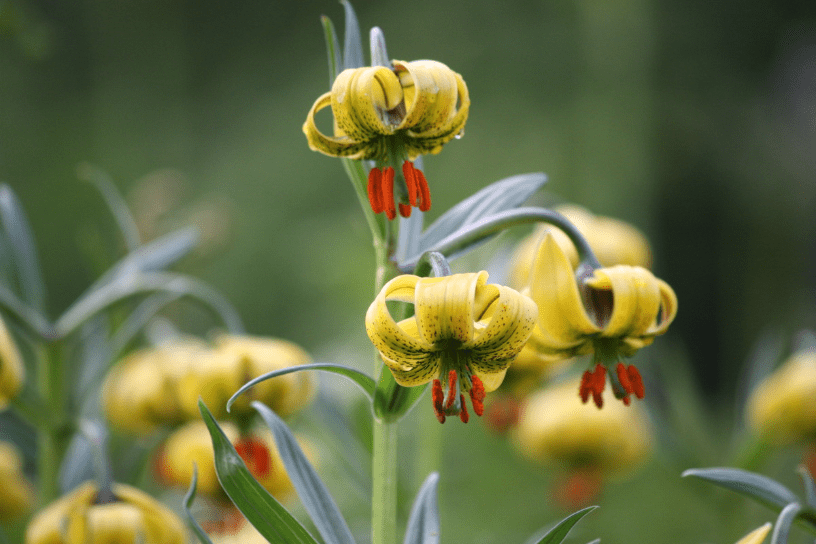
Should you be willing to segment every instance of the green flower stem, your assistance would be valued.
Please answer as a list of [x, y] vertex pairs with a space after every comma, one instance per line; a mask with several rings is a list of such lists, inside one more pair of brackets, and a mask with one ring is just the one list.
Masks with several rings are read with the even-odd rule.
[[58, 473], [60, 464], [65, 454], [71, 434], [70, 425], [65, 416], [67, 407], [66, 398], [67, 389], [65, 379], [62, 344], [58, 342], [50, 342], [41, 347], [38, 359], [38, 382], [40, 398], [44, 399], [47, 404], [47, 416], [37, 431], [39, 498], [41, 506], [50, 503], [60, 495], [58, 483]]
[[373, 486], [372, 495], [372, 544], [391, 544], [397, 542], [397, 424], [375, 419], [373, 427], [373, 448], [372, 471]]

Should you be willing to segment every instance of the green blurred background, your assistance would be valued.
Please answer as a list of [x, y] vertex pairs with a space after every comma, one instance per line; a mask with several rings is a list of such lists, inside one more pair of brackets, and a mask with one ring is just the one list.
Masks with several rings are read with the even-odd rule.
[[[543, 171], [550, 175], [549, 194], [631, 222], [648, 234], [654, 248], [656, 274], [675, 287], [681, 305], [666, 342], [687, 353], [709, 409], [732, 402], [738, 373], [763, 331], [780, 331], [783, 338], [815, 323], [816, 229], [816, 3], [804, 0], [642, 0], [381, 2], [358, 0], [354, 4], [365, 34], [375, 24], [384, 30], [393, 59], [440, 59], [466, 78], [472, 101], [466, 136], [424, 162], [434, 199], [430, 219], [489, 182], [520, 172]], [[158, 233], [193, 218], [213, 227], [214, 251], [183, 262], [183, 268], [219, 288], [238, 308], [249, 332], [293, 339], [325, 360], [349, 361], [366, 342], [362, 318], [372, 296], [373, 251], [358, 203], [338, 161], [309, 151], [300, 128], [313, 101], [330, 87], [320, 16], [325, 13], [342, 29], [342, 7], [334, 2], [41, 0], [0, 2], [0, 179], [14, 188], [30, 215], [49, 289], [52, 317], [66, 308], [122, 250], [111, 219], [94, 188], [77, 179], [76, 166], [85, 160], [105, 169]]]

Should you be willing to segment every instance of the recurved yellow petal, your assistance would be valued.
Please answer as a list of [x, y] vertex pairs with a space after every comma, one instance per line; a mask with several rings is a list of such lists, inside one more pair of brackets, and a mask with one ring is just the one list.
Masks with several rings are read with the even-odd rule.
[[756, 529], [738, 541], [736, 544], [760, 544], [764, 542], [772, 527], [772, 524], [769, 522]]
[[435, 344], [441, 340], [468, 343], [473, 339], [475, 330], [475, 299], [477, 290], [486, 284], [488, 274], [483, 271], [477, 274], [463, 274], [434, 278], [423, 278], [417, 281], [415, 299], [415, 313], [421, 339], [430, 344]]
[[307, 138], [308, 145], [313, 151], [317, 151], [330, 156], [357, 159], [370, 158], [376, 156], [381, 147], [378, 142], [360, 141], [353, 140], [343, 134], [339, 134], [333, 137], [325, 135], [317, 128], [315, 121], [315, 114], [321, 110], [331, 105], [332, 101], [331, 93], [326, 93], [317, 99], [307, 115], [307, 119], [303, 126], [303, 130]]
[[5, 325], [2, 319], [0, 319], [0, 412], [7, 406], [9, 401], [17, 394], [21, 387], [25, 376], [25, 371], [21, 356], [11, 335]]
[[566, 351], [578, 349], [587, 341], [587, 337], [601, 332], [601, 328], [596, 325], [587, 313], [581, 300], [573, 270], [571, 265], [551, 234], [547, 233], [542, 241], [534, 263], [531, 276], [530, 295], [537, 304], [539, 315], [538, 327], [534, 336], [540, 334], [544, 342], [553, 349]]

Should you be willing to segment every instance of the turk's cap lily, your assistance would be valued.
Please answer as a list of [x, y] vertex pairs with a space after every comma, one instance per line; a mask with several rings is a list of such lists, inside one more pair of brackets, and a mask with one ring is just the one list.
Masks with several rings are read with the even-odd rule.
[[0, 319], [0, 411], [4, 410], [8, 405], [10, 400], [15, 397], [21, 388], [25, 375], [25, 370], [22, 358], [13, 339], [1, 317]]
[[546, 464], [556, 464], [571, 470], [593, 470], [605, 474], [623, 474], [637, 466], [646, 458], [652, 448], [652, 433], [646, 413], [637, 406], [626, 407], [616, 402], [602, 410], [583, 404], [576, 393], [578, 380], [561, 383], [538, 391], [529, 396], [523, 405], [520, 419], [514, 431], [514, 444], [521, 453], [532, 460]]
[[13, 519], [27, 512], [32, 507], [34, 499], [34, 488], [26, 478], [23, 471], [23, 459], [18, 449], [10, 442], [0, 440], [0, 490], [0, 523]]
[[[596, 269], [579, 284], [573, 267], [552, 234], [547, 233], [538, 248], [527, 291], [538, 305], [539, 319], [530, 341], [531, 345], [546, 356], [558, 356], [565, 358], [593, 353], [596, 366], [593, 373], [586, 373], [580, 392], [587, 398], [590, 393], [600, 408], [606, 369], [619, 362], [620, 357], [629, 357], [643, 347], [652, 343], [655, 337], [666, 332], [677, 312], [677, 298], [671, 287], [644, 268], [622, 265]], [[609, 373], [616, 396], [628, 403], [630, 392], [642, 399], [642, 384], [636, 368], [618, 364], [617, 373]]]
[[[385, 212], [389, 219], [395, 219], [397, 208], [402, 216], [409, 217], [413, 206], [427, 212], [431, 205], [430, 194], [425, 176], [412, 162], [421, 154], [437, 154], [446, 143], [463, 133], [469, 111], [470, 101], [467, 87], [461, 76], [440, 62], [429, 60], [407, 62], [394, 60], [391, 67], [379, 66], [346, 69], [337, 76], [330, 91], [318, 98], [310, 110], [303, 128], [310, 148], [330, 156], [374, 160], [378, 163], [369, 173], [367, 190], [373, 213]], [[330, 106], [334, 117], [334, 136], [325, 135], [316, 126], [314, 114]], [[395, 176], [401, 172], [401, 183], [395, 187]]]
[[[386, 284], [368, 309], [366, 316], [366, 329], [369, 337], [399, 385], [409, 387], [418, 386], [433, 381], [432, 398], [437, 418], [443, 423], [446, 415], [458, 415], [465, 422], [468, 418], [462, 391], [469, 393], [476, 413], [482, 415], [484, 394], [495, 390], [501, 383], [509, 366], [525, 344], [533, 330], [537, 313], [535, 302], [507, 286], [487, 284], [488, 273], [482, 272], [423, 279], [412, 275], [399, 276]], [[387, 301], [399, 301], [413, 304], [415, 315], [396, 323], [387, 306]], [[447, 391], [443, 393], [442, 381], [446, 383]]]
[[116, 499], [112, 502], [97, 502], [98, 489], [95, 483], [89, 481], [82, 484], [38, 513], [31, 521], [26, 531], [25, 544], [89, 544], [113, 542], [142, 542], [146, 544], [182, 544], [187, 540], [183, 523], [171, 510], [140, 490], [123, 484], [114, 484], [111, 489]]
[[751, 392], [747, 404], [746, 415], [748, 426], [753, 432], [769, 442], [778, 445], [784, 445], [799, 441], [812, 440], [816, 435], [816, 406], [813, 401], [816, 396], [816, 350], [810, 349], [795, 353], [774, 372], [767, 377]]

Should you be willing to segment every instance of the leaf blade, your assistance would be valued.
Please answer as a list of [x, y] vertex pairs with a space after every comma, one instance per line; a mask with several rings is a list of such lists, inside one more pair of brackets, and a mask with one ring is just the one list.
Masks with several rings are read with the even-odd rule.
[[798, 497], [786, 487], [776, 481], [762, 475], [738, 469], [725, 467], [717, 467], [708, 469], [690, 469], [683, 472], [682, 477], [690, 476], [708, 481], [725, 488], [750, 497], [774, 509], [780, 510], [791, 503], [798, 502]]
[[428, 476], [418, 492], [409, 517], [404, 540], [404, 544], [438, 544], [440, 540], [440, 523], [438, 511], [437, 490], [439, 479], [439, 474], [435, 472]]
[[537, 540], [533, 539], [530, 543], [537, 544], [559, 544], [565, 539], [569, 532], [585, 515], [598, 508], [598, 506], [589, 506], [570, 515], [560, 521], [545, 534], [541, 539]]

